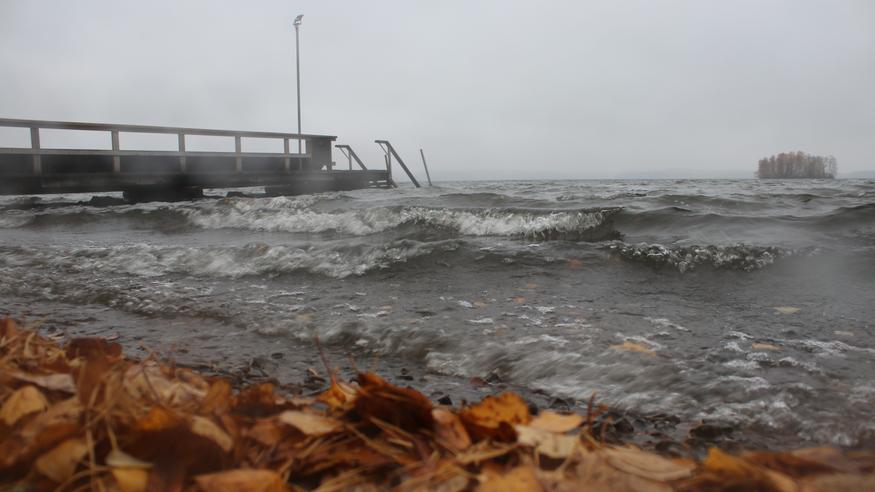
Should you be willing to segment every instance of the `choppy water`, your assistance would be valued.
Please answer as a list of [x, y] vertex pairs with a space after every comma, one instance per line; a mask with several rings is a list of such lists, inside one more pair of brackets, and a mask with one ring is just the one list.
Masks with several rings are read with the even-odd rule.
[[374, 190], [293, 197], [229, 198], [100, 207], [79, 204], [88, 197], [0, 198], [0, 303], [5, 311], [43, 321], [42, 329], [117, 336], [131, 348], [138, 343], [185, 362], [299, 382], [308, 366], [322, 370], [312, 340], [318, 334], [336, 365], [375, 366], [399, 382], [407, 380], [433, 394], [474, 395], [506, 386], [545, 401], [557, 397], [576, 404], [595, 392], [599, 401], [642, 415], [671, 414], [686, 422], [704, 421], [735, 426], [743, 439], [763, 446], [825, 443], [854, 446], [875, 444], [875, 182], [862, 180], [808, 181], [587, 181], [446, 183], [429, 189]]

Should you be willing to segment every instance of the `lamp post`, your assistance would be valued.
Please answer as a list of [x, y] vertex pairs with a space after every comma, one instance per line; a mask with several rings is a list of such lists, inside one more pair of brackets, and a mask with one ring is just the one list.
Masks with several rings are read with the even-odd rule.
[[303, 15], [298, 15], [294, 20], [293, 24], [295, 29], [296, 51], [296, 75], [297, 97], [297, 114], [298, 132], [299, 136], [298, 141], [298, 154], [301, 154], [302, 149], [300, 136], [301, 132], [301, 114], [300, 69], [299, 42], [299, 28], [301, 24]]

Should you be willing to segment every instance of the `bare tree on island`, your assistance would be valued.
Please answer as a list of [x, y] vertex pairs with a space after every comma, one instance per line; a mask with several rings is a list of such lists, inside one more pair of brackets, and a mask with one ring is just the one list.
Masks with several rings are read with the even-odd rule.
[[792, 179], [819, 178], [834, 179], [837, 174], [837, 159], [833, 156], [817, 156], [798, 151], [797, 152], [781, 153], [760, 160], [757, 174], [757, 178], [788, 178]]

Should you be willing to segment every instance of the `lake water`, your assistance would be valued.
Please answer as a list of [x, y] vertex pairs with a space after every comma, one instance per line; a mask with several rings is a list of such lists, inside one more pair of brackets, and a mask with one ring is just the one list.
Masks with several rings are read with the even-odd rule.
[[331, 362], [346, 372], [373, 367], [394, 382], [413, 385], [432, 397], [473, 398], [505, 389], [517, 390], [538, 404], [560, 403], [581, 410], [594, 392], [598, 401], [639, 416], [670, 415], [691, 426], [700, 421], [732, 427], [739, 441], [764, 447], [830, 443], [849, 447], [875, 444], [875, 180], [790, 180], [460, 182], [419, 189], [370, 190], [291, 197], [242, 197], [98, 207], [81, 203], [90, 196], [5, 197], [0, 200], [0, 309], [27, 318], [49, 334], [93, 334], [118, 338], [134, 356], [150, 351], [189, 364], [253, 378], [270, 376], [314, 392], [320, 381], [306, 374], [309, 367], [325, 375], [313, 340], [318, 335]]

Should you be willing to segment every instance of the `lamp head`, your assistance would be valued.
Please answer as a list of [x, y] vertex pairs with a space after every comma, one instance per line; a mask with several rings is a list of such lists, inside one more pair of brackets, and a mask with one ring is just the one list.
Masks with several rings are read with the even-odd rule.
[[293, 24], [294, 26], [298, 26], [301, 25], [303, 14], [302, 15], [298, 15], [294, 20]]

